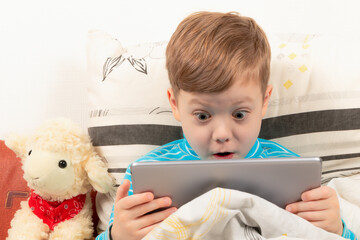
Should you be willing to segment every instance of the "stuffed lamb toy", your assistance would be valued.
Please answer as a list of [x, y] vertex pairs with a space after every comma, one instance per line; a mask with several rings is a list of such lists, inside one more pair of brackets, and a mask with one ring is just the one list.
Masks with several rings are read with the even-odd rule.
[[11, 240], [54, 239], [64, 240], [69, 239], [89, 239], [93, 236], [92, 205], [90, 195], [91, 190], [94, 189], [99, 192], [105, 193], [113, 190], [114, 181], [107, 171], [107, 167], [95, 150], [88, 135], [82, 132], [80, 128], [67, 119], [55, 119], [47, 122], [38, 129], [33, 136], [29, 137], [17, 135], [12, 135], [5, 139], [6, 145], [15, 152], [17, 156], [21, 158], [24, 177], [31, 191], [28, 200], [21, 202], [21, 208], [15, 214], [12, 220], [7, 239]]

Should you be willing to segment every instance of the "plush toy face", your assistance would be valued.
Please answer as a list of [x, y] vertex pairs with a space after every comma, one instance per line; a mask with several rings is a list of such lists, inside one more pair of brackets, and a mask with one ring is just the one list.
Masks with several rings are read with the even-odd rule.
[[75, 181], [75, 170], [69, 158], [68, 154], [59, 152], [54, 152], [42, 150], [38, 150], [34, 149], [29, 151], [27, 157], [24, 162], [23, 168], [24, 172], [24, 177], [27, 181], [30, 187], [36, 190], [40, 190], [52, 195], [56, 196], [60, 196], [66, 193], [71, 189]]

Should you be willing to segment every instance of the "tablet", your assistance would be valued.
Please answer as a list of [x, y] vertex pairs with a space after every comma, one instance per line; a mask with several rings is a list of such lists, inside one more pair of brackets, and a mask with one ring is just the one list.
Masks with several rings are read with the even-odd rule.
[[213, 160], [164, 161], [150, 162], [134, 162], [131, 166], [133, 193], [152, 192], [156, 198], [165, 196], [169, 196], [172, 200], [172, 206], [179, 207], [195, 198], [212, 189], [218, 187], [238, 190], [250, 193], [265, 199], [284, 209], [287, 204], [299, 201], [303, 192], [320, 186], [322, 165], [321, 158], [315, 157], [296, 157], [292, 158], [241, 159]]

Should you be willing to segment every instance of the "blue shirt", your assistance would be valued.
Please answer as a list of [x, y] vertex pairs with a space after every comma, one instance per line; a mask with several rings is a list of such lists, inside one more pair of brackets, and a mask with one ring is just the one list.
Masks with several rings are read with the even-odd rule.
[[[191, 147], [186, 139], [183, 139], [177, 140], [164, 145], [157, 148], [135, 161], [137, 162], [154, 161], [170, 161], [193, 160], [201, 160]], [[255, 143], [245, 158], [264, 158], [287, 157], [298, 157], [298, 155], [293, 152], [274, 142], [262, 139], [257, 139]], [[113, 207], [110, 217], [109, 225], [107, 229], [101, 234], [97, 236], [96, 240], [104, 240], [111, 239], [110, 235], [110, 231], [113, 223], [114, 217], [114, 209]], [[124, 178], [129, 180], [131, 184], [130, 189], [128, 194], [133, 196], [133, 191], [132, 184], [130, 168], [128, 167]], [[347, 229], [345, 223], [344, 225], [344, 233]]]

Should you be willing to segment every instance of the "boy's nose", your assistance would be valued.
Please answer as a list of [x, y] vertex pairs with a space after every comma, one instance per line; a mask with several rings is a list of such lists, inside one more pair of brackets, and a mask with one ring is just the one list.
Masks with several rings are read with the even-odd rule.
[[215, 140], [219, 143], [224, 143], [229, 141], [229, 138], [219, 138]]
[[224, 143], [230, 141], [231, 137], [231, 131], [230, 129], [225, 122], [220, 122], [222, 123], [218, 124], [213, 133], [213, 139], [218, 143]]

